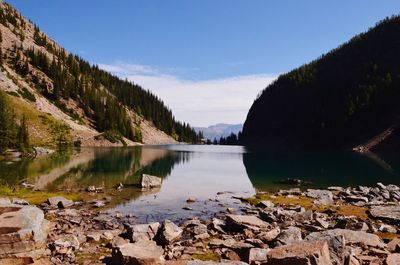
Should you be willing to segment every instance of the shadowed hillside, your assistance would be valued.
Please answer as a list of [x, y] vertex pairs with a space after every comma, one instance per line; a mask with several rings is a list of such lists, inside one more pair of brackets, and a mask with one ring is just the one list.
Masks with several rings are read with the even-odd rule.
[[[345, 149], [357, 147], [359, 151], [382, 147], [394, 149], [398, 147], [399, 132], [398, 125], [400, 114], [400, 17], [396, 16], [384, 20], [364, 34], [360, 34], [341, 46], [316, 60], [279, 77], [274, 83], [267, 87], [255, 101], [248, 114], [243, 131], [243, 142], [249, 144], [262, 143], [277, 147], [302, 148], [335, 148]], [[384, 144], [391, 140], [391, 145]]]

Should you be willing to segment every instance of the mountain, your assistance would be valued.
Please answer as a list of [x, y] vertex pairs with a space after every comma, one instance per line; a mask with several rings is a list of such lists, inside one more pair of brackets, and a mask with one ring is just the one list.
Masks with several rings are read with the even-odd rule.
[[365, 33], [356, 36], [346, 43], [315, 60], [279, 77], [274, 83], [268, 86], [254, 102], [247, 116], [243, 130], [242, 141], [247, 144], [265, 144], [273, 147], [282, 148], [355, 149], [359, 151], [386, 149], [399, 150], [400, 144], [399, 120], [400, 116], [400, 17], [395, 16], [382, 21]]
[[229, 124], [219, 123], [219, 124], [208, 126], [210, 127], [196, 127], [194, 128], [197, 133], [198, 133], [202, 132], [205, 139], [213, 140], [216, 139], [218, 140], [222, 137], [226, 137], [228, 136], [232, 133], [236, 134], [236, 135], [242, 130], [243, 124]]
[[71, 134], [71, 141], [80, 142], [84, 145], [92, 146], [125, 144], [132, 145], [136, 142], [148, 144], [161, 144], [183, 142], [196, 142], [199, 138], [195, 131], [187, 124], [176, 121], [172, 113], [157, 96], [137, 85], [112, 75], [87, 62], [78, 56], [69, 53], [7, 3], [1, 1], [0, 6], [0, 91], [5, 91], [8, 103], [14, 111], [17, 123], [21, 123], [23, 116], [26, 122], [32, 145], [55, 145], [55, 134], [62, 129]]

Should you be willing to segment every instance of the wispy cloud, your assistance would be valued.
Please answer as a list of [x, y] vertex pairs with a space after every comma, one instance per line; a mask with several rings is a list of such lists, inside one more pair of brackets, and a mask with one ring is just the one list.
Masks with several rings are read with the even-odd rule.
[[172, 74], [164, 72], [150, 66], [133, 64], [126, 64], [120, 62], [113, 64], [100, 64], [99, 67], [123, 78], [125, 78], [151, 91], [164, 101], [166, 105], [170, 107], [178, 120], [188, 122], [194, 126], [206, 126], [222, 122], [227, 123], [243, 123], [250, 107], [259, 92], [274, 80], [276, 76], [267, 74], [249, 75], [219, 79], [195, 81], [182, 79]]

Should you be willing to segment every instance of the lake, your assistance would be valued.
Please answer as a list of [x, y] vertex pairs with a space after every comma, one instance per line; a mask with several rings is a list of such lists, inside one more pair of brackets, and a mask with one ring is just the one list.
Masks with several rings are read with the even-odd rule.
[[[12, 186], [17, 185], [24, 180], [35, 185], [37, 189], [54, 191], [59, 190], [76, 191], [83, 190], [92, 185], [103, 188], [113, 194], [115, 198], [107, 208], [110, 213], [118, 212], [135, 215], [139, 222], [146, 222], [168, 218], [175, 221], [192, 216], [213, 216], [229, 207], [238, 209], [241, 205], [233, 197], [250, 196], [259, 191], [271, 191], [291, 187], [278, 183], [284, 178], [299, 178], [313, 183], [300, 188], [340, 186], [373, 185], [377, 182], [400, 184], [400, 157], [396, 154], [377, 155], [372, 153], [363, 155], [349, 152], [308, 153], [304, 152], [284, 153], [261, 151], [238, 146], [174, 145], [168, 146], [149, 146], [125, 148], [85, 148], [58, 153], [32, 160], [25, 160], [12, 163], [0, 162], [0, 182]], [[143, 193], [138, 186], [142, 173], [163, 177], [161, 189]], [[126, 188], [119, 192], [115, 191], [115, 186], [122, 182]], [[186, 200], [191, 196], [197, 199], [196, 203], [187, 204]], [[188, 206], [193, 210], [183, 210]]]

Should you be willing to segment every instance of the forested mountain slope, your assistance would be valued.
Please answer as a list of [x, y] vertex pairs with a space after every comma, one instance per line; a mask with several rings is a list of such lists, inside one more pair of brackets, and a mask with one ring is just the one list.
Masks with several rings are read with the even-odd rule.
[[314, 61], [279, 77], [276, 81], [265, 89], [252, 105], [244, 125], [242, 140], [246, 144], [262, 143], [277, 147], [302, 148], [331, 148], [349, 149], [358, 146], [358, 150], [363, 151], [376, 148], [399, 149], [400, 135], [398, 126], [400, 113], [400, 16], [395, 16], [384, 20], [368, 31], [355, 37], [343, 45]]
[[160, 144], [182, 142], [194, 142], [198, 141], [198, 136], [188, 124], [177, 122], [174, 118], [172, 113], [159, 98], [141, 87], [130, 82], [122, 80], [90, 64], [81, 58], [69, 53], [48, 37], [36, 26], [25, 18], [8, 4], [3, 2], [0, 6], [0, 89], [7, 92], [8, 101], [14, 108], [17, 117], [25, 116], [28, 125], [30, 137], [34, 143], [40, 145], [52, 143], [52, 129], [54, 124], [61, 122], [66, 124], [70, 128], [74, 142], [80, 140], [83, 145], [110, 145], [110, 141], [117, 142], [122, 139], [128, 144], [135, 142], [153, 144]]

